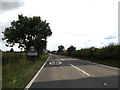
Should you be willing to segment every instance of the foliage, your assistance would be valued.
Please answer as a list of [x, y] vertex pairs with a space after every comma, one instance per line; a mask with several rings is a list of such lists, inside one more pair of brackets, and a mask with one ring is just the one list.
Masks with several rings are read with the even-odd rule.
[[67, 50], [67, 55], [70, 56], [71, 56], [72, 52], [77, 48], [71, 45]]
[[[94, 61], [95, 62], [102, 63], [108, 65], [119, 67], [120, 67], [120, 45], [116, 45], [112, 43], [113, 44], [110, 44], [101, 48], [95, 48], [95, 49], [93, 52], [91, 48], [85, 48], [80, 50], [76, 50], [72, 51], [72, 53], [68, 54], [69, 56], [82, 59], [87, 60]], [[70, 50], [68, 47], [68, 53], [69, 53], [69, 49]]]
[[2, 53], [2, 63], [3, 61], [2, 65], [3, 63], [2, 68], [2, 88], [4, 89], [9, 88], [13, 89], [11, 88], [24, 88], [25, 86], [28, 82], [33, 76], [37, 71], [43, 64], [48, 57], [50, 55], [46, 54], [42, 54], [39, 58], [37, 58], [33, 61], [31, 60], [29, 60], [26, 58], [26, 54], [24, 52], [20, 53], [16, 52], [12, 53], [14, 52], [6, 52]]
[[57, 47], [59, 48], [58, 49], [57, 53], [59, 54], [63, 54], [64, 52], [64, 47], [65, 46], [61, 45]]
[[50, 53], [55, 54], [56, 54], [57, 51], [54, 50]]
[[10, 52], [14, 52], [13, 47], [12, 49], [11, 47]]
[[35, 46], [36, 48], [39, 52], [43, 50], [44, 49], [46, 49], [47, 41], [46, 42], [47, 37], [51, 36], [52, 34], [49, 24], [50, 23], [46, 23], [46, 19], [45, 21], [42, 21], [40, 17], [34, 16], [33, 18], [25, 16], [24, 17], [21, 13], [21, 15], [18, 15], [18, 20], [16, 21], [11, 22], [11, 26], [7, 28], [6, 27], [4, 33], [3, 31], [4, 36], [3, 40], [6, 40], [6, 46], [8, 46], [12, 47], [16, 44], [14, 43], [18, 43], [19, 44], [18, 48], [23, 49], [23, 48], [27, 50], [28, 50], [30, 46]]
[[73, 56], [81, 58], [94, 59], [100, 59], [104, 60], [111, 59], [116, 59], [114, 60], [120, 59], [120, 45], [108, 44], [110, 45], [100, 48], [102, 49], [96, 48], [95, 47], [95, 51], [92, 51], [91, 48], [85, 48], [80, 50], [76, 50], [70, 55]]

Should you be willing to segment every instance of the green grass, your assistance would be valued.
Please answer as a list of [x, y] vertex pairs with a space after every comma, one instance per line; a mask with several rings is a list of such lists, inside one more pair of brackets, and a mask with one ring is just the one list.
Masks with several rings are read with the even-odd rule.
[[120, 61], [118, 60], [111, 60], [113, 59], [105, 60], [99, 60], [91, 59], [81, 58], [73, 57], [79, 59], [86, 61], [95, 62], [96, 63], [105, 65], [114, 67], [119, 68], [120, 68]]
[[3, 53], [3, 60], [6, 60], [6, 62], [4, 61], [2, 69], [2, 76], [3, 74], [2, 81], [2, 88], [21, 88], [25, 87], [25, 86], [28, 82], [33, 76], [37, 71], [43, 64], [45, 62], [49, 55], [48, 54], [44, 54], [37, 58], [33, 60], [28, 60], [26, 57], [25, 53]]

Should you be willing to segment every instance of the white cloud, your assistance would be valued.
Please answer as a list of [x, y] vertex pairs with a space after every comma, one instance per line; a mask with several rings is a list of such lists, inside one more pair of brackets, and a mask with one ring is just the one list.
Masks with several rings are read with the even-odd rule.
[[[24, 0], [24, 6], [18, 9], [7, 12], [4, 12], [1, 17], [0, 22], [3, 22], [4, 26], [8, 21], [16, 20], [19, 13], [27, 16], [39, 16], [44, 20], [46, 19], [49, 24], [50, 22], [50, 26], [53, 33], [53, 35], [47, 39], [48, 41], [47, 49], [53, 50], [57, 50], [59, 45], [64, 45], [66, 49], [71, 45], [74, 45], [78, 49], [82, 47], [89, 47], [94, 46], [98, 47], [103, 46], [107, 43], [112, 42], [118, 43], [117, 38], [116, 39], [108, 40], [104, 40], [104, 38], [113, 34], [114, 33], [118, 32], [118, 23], [117, 25], [118, 17], [118, 1], [116, 0], [28, 0], [30, 1]], [[90, 40], [89, 42], [87, 41]]]

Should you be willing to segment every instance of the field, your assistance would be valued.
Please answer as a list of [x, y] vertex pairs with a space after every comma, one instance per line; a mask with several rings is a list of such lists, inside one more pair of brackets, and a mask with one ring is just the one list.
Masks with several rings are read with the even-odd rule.
[[46, 60], [48, 58], [49, 54], [43, 54], [41, 55], [37, 58], [29, 60], [26, 56], [26, 54], [24, 53], [19, 53], [9, 52], [6, 52], [2, 53], [2, 77], [3, 75], [2, 80], [2, 88], [24, 88], [25, 86], [33, 76], [43, 64]]

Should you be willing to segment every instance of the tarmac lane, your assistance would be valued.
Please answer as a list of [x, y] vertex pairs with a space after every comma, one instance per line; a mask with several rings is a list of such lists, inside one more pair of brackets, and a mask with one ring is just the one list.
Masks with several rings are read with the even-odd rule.
[[49, 59], [46, 63], [45, 65], [35, 80], [32, 84], [30, 88], [30, 89], [35, 88], [118, 88], [118, 73], [119, 69], [103, 66], [99, 64], [94, 63], [81, 60], [73, 58], [58, 55], [54, 55], [52, 53]]

